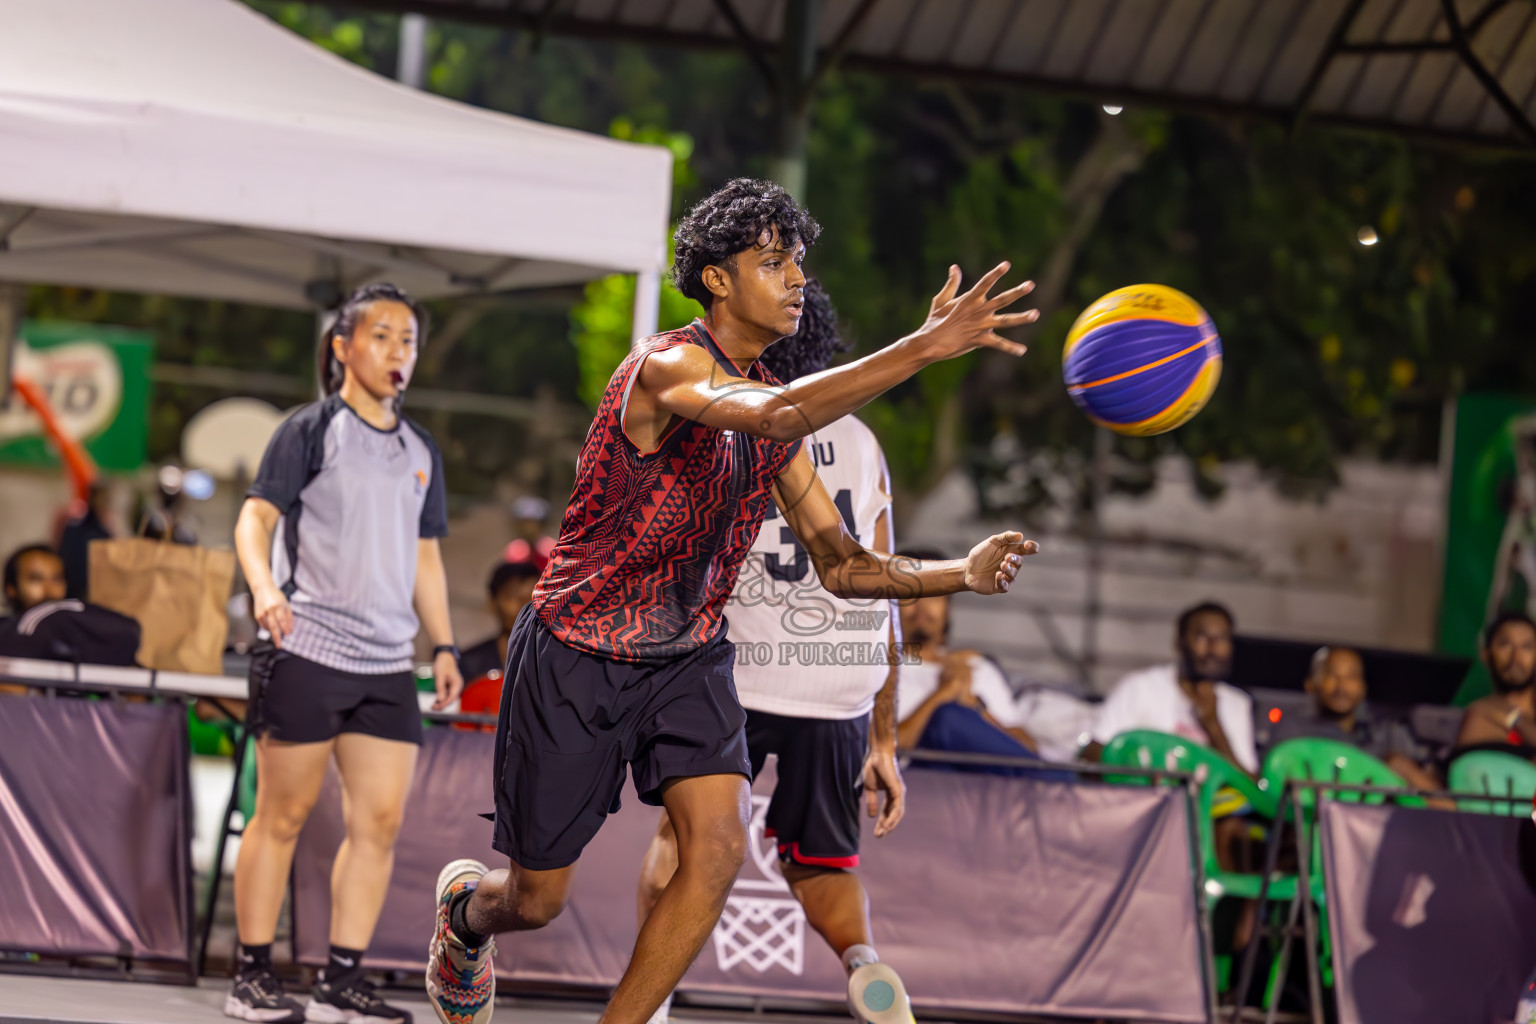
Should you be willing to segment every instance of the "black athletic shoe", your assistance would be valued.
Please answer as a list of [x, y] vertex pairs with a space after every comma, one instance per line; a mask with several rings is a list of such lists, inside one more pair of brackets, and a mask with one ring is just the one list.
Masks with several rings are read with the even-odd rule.
[[321, 980], [313, 986], [309, 1003], [304, 1007], [303, 1017], [312, 1024], [412, 1024], [413, 1018], [410, 1012], [387, 1004], [377, 996], [372, 985], [360, 977], [335, 983]]
[[241, 1020], [263, 1024], [299, 1024], [305, 1020], [304, 1007], [295, 999], [286, 995], [281, 982], [269, 968], [242, 972], [236, 979], [224, 1005], [224, 1014]]

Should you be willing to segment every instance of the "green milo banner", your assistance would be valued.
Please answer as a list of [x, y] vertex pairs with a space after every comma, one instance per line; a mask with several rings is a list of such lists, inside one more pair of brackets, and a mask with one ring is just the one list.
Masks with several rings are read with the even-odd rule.
[[[151, 333], [104, 325], [23, 321], [11, 368], [16, 375], [28, 377], [41, 387], [67, 432], [80, 439], [98, 465], [105, 470], [136, 470], [146, 457], [149, 407], [150, 370], [155, 342]], [[0, 413], [0, 463], [39, 466], [58, 466], [58, 455], [43, 435], [40, 420], [15, 393]]]
[[[1447, 653], [1478, 657], [1481, 626], [1498, 610], [1521, 607], [1536, 615], [1536, 398], [1495, 395], [1469, 395], [1458, 400], [1455, 414], [1452, 481], [1448, 504], [1447, 538], [1440, 622], [1440, 648]], [[1479, 661], [1465, 680], [1455, 702], [1463, 704], [1490, 691], [1490, 681]]]

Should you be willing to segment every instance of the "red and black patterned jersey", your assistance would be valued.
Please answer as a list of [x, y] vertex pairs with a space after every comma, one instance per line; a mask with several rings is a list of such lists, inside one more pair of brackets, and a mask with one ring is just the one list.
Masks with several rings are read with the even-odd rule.
[[687, 327], [642, 340], [619, 366], [607, 386], [583, 445], [573, 495], [563, 517], [558, 541], [534, 592], [533, 603], [543, 623], [565, 644], [623, 661], [668, 660], [713, 640], [725, 627], [723, 612], [743, 561], [762, 525], [773, 481], [797, 453], [802, 442], [782, 443], [674, 417], [655, 450], [641, 452], [624, 431], [623, 418], [631, 387], [646, 356], [687, 343], [704, 347], [728, 375], [779, 384], [756, 364], [744, 372], [724, 354], [700, 320]]

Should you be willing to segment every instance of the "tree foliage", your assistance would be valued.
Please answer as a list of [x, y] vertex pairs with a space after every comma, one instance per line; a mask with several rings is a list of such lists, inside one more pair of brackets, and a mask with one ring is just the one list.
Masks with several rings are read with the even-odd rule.
[[[1443, 400], [1467, 389], [1528, 390], [1536, 386], [1531, 303], [1536, 262], [1527, 161], [1330, 130], [1175, 116], [1134, 108], [1113, 119], [1091, 105], [1010, 89], [832, 73], [814, 103], [806, 201], [825, 229], [807, 264], [826, 284], [860, 352], [888, 342], [919, 325], [951, 262], [972, 278], [1003, 257], [1038, 280], [1043, 319], [1024, 335], [1032, 350], [1020, 361], [979, 354], [926, 370], [864, 411], [885, 444], [900, 490], [919, 494], [955, 465], [969, 468], [987, 506], [1028, 512], [1059, 503], [1040, 483], [1059, 472], [1081, 473], [1093, 430], [1066, 398], [1060, 377], [1060, 343], [1075, 313], [1108, 289], [1147, 280], [1185, 289], [1209, 310], [1224, 339], [1224, 377], [1209, 408], [1171, 436], [1117, 440], [1117, 487], [1150, 487], [1152, 460], [1176, 453], [1206, 472], [1223, 460], [1251, 459], [1296, 494], [1318, 493], [1335, 482], [1338, 459], [1352, 453], [1414, 462], [1436, 458]], [[736, 54], [685, 52], [431, 22], [427, 87], [452, 98], [557, 124], [667, 145], [678, 158], [673, 214], [728, 177], [765, 173], [772, 131], [769, 95], [749, 62]], [[627, 348], [634, 282], [614, 277], [575, 289], [438, 304], [438, 323], [455, 327], [422, 374], [433, 385], [528, 395], [542, 388], [568, 402], [591, 402]], [[309, 324], [302, 317], [203, 303], [91, 298], [40, 289], [38, 305], [79, 317], [82, 302], [104, 317], [157, 327], [172, 358], [308, 373]], [[248, 0], [256, 9], [346, 58], [386, 74], [395, 68], [398, 19], [302, 3]], [[450, 479], [472, 493], [518, 460], [519, 432], [467, 420], [447, 424]], [[168, 443], [190, 403], [172, 396], [156, 406], [156, 446]], [[663, 294], [662, 325], [684, 323], [697, 309], [670, 289]], [[1356, 240], [1365, 225], [1381, 239], [1368, 248]]]

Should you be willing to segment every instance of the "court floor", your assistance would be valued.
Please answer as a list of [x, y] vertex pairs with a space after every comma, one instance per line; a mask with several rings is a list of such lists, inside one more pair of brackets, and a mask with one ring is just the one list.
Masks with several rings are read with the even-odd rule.
[[[0, 1024], [219, 1024], [228, 1020], [221, 1012], [229, 982], [206, 977], [196, 987], [0, 974]], [[603, 1005], [596, 1002], [499, 998], [495, 1018], [508, 1024], [594, 1024]], [[689, 1008], [676, 1009], [673, 1020], [693, 1024], [740, 1024], [765, 1017], [750, 1011]], [[393, 1003], [413, 1012], [415, 1024], [435, 1024], [436, 1019], [424, 998], [408, 992], [390, 991], [383, 994]], [[849, 1018], [773, 1012], [772, 1024], [841, 1024]]]

